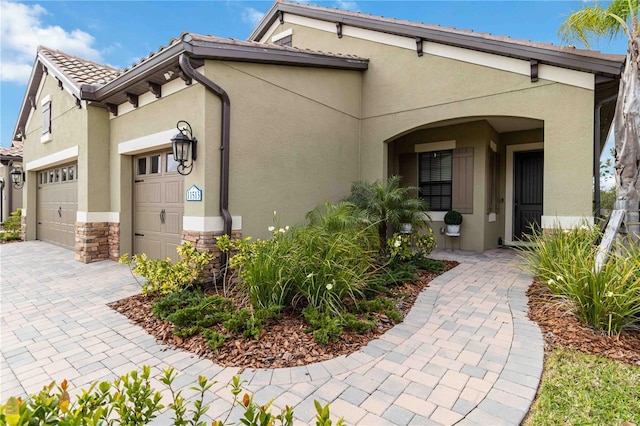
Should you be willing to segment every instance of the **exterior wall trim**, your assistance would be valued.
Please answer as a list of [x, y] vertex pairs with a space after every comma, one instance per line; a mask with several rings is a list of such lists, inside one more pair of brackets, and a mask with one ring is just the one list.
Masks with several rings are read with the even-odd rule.
[[[514, 156], [515, 152], [528, 151], [544, 149], [544, 145], [543, 141], [538, 143], [533, 143], [510, 145], [506, 146], [506, 168], [505, 205], [505, 244], [513, 244], [513, 221], [514, 207], [513, 194], [514, 164]], [[542, 228], [545, 228], [543, 220]]]
[[170, 129], [166, 130], [142, 137], [122, 142], [118, 144], [118, 154], [131, 155], [146, 151], [151, 149], [171, 147], [170, 139], [178, 132], [174, 127]]
[[276, 34], [271, 37], [271, 41], [274, 42], [275, 42], [293, 34], [293, 30], [294, 29], [290, 28], [286, 30]]
[[[430, 41], [423, 41], [423, 53], [461, 61], [528, 76], [531, 72], [529, 60], [518, 59], [461, 47], [452, 46]], [[591, 90], [595, 90], [595, 78], [593, 74], [544, 64], [539, 64], [539, 78]], [[379, 32], [373, 30], [349, 26], [344, 26], [343, 35], [414, 51], [416, 47], [415, 38]], [[335, 25], [329, 22], [287, 13], [285, 17], [285, 22], [331, 33], [335, 33]]]
[[78, 145], [71, 147], [46, 156], [36, 160], [30, 161], [25, 164], [25, 169], [28, 171], [33, 171], [60, 164], [63, 164], [72, 160], [77, 159], [78, 155], [79, 149]]
[[[224, 232], [224, 219], [220, 216], [208, 216], [204, 217], [196, 216], [183, 216], [183, 230], [188, 231], [193, 231], [202, 232], [206, 231], [213, 232]], [[233, 231], [242, 231], [242, 216], [232, 216]]]
[[120, 223], [120, 216], [119, 212], [90, 212], [76, 211], [76, 221], [84, 223], [97, 222], [101, 222]]

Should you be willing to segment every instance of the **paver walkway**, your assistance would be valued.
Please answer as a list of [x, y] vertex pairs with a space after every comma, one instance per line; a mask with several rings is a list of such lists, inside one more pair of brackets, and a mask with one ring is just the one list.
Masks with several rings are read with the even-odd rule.
[[[513, 266], [519, 261], [511, 250], [493, 250], [480, 254], [461, 252], [437, 252], [434, 256], [460, 261], [459, 266], [434, 280], [429, 288], [421, 294], [406, 320], [356, 353], [303, 367], [272, 369], [244, 370], [241, 377], [249, 382], [245, 389], [255, 392], [255, 402], [263, 404], [274, 398], [274, 407], [294, 406], [298, 423], [311, 423], [315, 414], [313, 399], [331, 403], [331, 414], [336, 417], [344, 416], [347, 423], [364, 425], [495, 424], [518, 425], [527, 412], [536, 392], [543, 366], [543, 343], [540, 329], [528, 320], [525, 292], [532, 277]], [[231, 394], [225, 386], [239, 368], [224, 368], [192, 354], [156, 344], [155, 339], [105, 304], [140, 292], [127, 266], [108, 261], [85, 265], [74, 261], [72, 252], [44, 243], [35, 241], [0, 246], [1, 314], [1, 367], [0, 402], [11, 396], [36, 392], [53, 380], [68, 379], [72, 390], [78, 390], [97, 380], [109, 380], [145, 365], [152, 365], [154, 374], [171, 364], [179, 373], [177, 387], [189, 388], [201, 374], [219, 382], [207, 397], [211, 405], [209, 416], [220, 419], [230, 406]], [[164, 412], [154, 424], [170, 424], [170, 412]], [[158, 390], [165, 388], [158, 382], [154, 382]]]

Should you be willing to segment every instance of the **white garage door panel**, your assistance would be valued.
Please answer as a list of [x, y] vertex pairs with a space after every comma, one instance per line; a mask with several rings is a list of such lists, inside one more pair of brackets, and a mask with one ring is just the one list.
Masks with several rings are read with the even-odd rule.
[[38, 173], [37, 202], [37, 219], [36, 238], [40, 240], [45, 241], [71, 249], [75, 247], [75, 222], [77, 210], [77, 183], [74, 172], [72, 180], [68, 180], [69, 176], [67, 172], [70, 168], [76, 169], [76, 164], [57, 167]]

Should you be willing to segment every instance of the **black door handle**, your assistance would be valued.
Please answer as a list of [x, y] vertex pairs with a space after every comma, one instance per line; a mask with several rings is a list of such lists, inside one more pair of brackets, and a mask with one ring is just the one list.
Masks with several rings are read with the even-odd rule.
[[161, 224], [165, 224], [165, 216], [166, 214], [165, 209], [162, 209], [160, 213], [160, 216]]

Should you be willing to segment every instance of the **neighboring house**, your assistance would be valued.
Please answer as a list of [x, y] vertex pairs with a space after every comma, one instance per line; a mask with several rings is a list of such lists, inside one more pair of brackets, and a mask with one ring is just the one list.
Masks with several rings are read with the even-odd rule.
[[[299, 223], [316, 204], [346, 196], [353, 180], [381, 180], [398, 173], [404, 177], [404, 184], [419, 186], [430, 205], [438, 240], [444, 214], [451, 207], [464, 214], [460, 248], [479, 251], [497, 246], [499, 240], [514, 244], [534, 226], [575, 226], [585, 219], [593, 221], [593, 177], [612, 119], [623, 55], [613, 55], [297, 4], [276, 2], [247, 42], [186, 33], [123, 72], [42, 47], [39, 51], [14, 135], [24, 141], [25, 169], [26, 240], [43, 239], [74, 249], [78, 260], [88, 262], [131, 252], [145, 252], [155, 257], [171, 256], [182, 239], [196, 242], [199, 247], [212, 249], [216, 236], [227, 233], [266, 238], [276, 209], [280, 224]], [[189, 122], [199, 143], [191, 175], [178, 175], [170, 145], [179, 119]]]
[[11, 213], [22, 207], [22, 188], [16, 188], [11, 182], [10, 171], [16, 166], [22, 166], [23, 150], [23, 143], [19, 140], [15, 140], [10, 147], [0, 149], [0, 223], [5, 221]]

